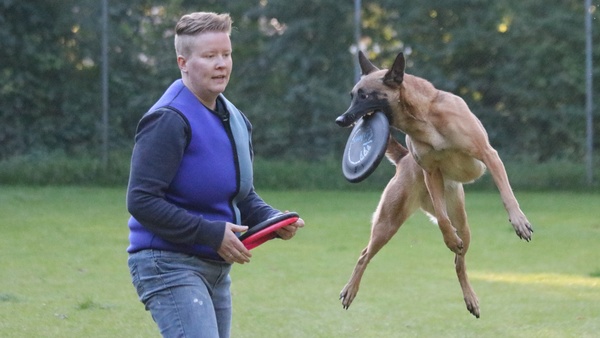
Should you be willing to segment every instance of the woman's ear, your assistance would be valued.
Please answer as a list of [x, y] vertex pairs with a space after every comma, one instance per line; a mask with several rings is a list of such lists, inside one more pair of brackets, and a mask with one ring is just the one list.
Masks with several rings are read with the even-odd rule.
[[177, 58], [177, 62], [178, 66], [182, 73], [183, 72], [187, 72], [187, 61], [185, 57], [181, 55], [178, 55]]

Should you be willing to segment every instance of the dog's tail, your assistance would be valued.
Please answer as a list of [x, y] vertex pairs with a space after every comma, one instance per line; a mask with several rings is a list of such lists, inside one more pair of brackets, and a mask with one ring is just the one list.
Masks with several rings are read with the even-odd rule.
[[390, 134], [388, 141], [388, 143], [385, 154], [387, 158], [392, 164], [396, 165], [403, 157], [407, 155], [409, 151]]

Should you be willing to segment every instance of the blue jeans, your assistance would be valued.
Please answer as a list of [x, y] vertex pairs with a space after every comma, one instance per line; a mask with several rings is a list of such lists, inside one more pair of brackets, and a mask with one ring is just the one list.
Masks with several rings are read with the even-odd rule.
[[158, 326], [163, 337], [190, 337], [225, 338], [230, 336], [231, 318], [232, 313], [230, 287], [231, 281], [229, 274], [231, 267], [228, 263], [202, 259], [195, 256], [181, 253], [157, 250], [143, 250], [129, 255], [128, 263], [133, 283], [141, 301], [145, 306]]

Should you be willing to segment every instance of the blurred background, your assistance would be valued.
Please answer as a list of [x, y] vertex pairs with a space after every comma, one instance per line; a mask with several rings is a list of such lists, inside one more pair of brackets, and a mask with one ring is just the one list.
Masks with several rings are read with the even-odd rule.
[[[133, 138], [138, 120], [173, 80], [179, 78], [173, 45], [173, 27], [181, 15], [194, 11], [229, 12], [234, 20], [233, 45], [234, 71], [225, 95], [248, 116], [254, 126], [253, 136], [258, 180], [266, 188], [341, 188], [348, 186], [341, 174], [341, 155], [350, 130], [337, 127], [333, 120], [349, 106], [349, 92], [357, 79], [356, 50], [364, 50], [374, 64], [386, 69], [401, 50], [408, 58], [407, 73], [426, 78], [439, 88], [462, 96], [487, 128], [491, 142], [514, 175], [513, 186], [535, 189], [598, 189], [600, 120], [593, 100], [600, 90], [598, 1], [582, 0], [450, 0], [432, 3], [414, 0], [341, 1], [337, 0], [183, 1], [33, 0], [25, 1], [0, 1], [0, 184], [77, 184], [126, 185]], [[364, 186], [386, 184], [394, 169], [386, 164]], [[481, 186], [490, 186], [490, 178], [482, 180]]]

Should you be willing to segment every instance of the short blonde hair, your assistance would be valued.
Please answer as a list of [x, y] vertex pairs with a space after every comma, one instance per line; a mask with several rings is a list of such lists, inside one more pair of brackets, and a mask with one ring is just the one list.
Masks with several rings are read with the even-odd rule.
[[179, 55], [188, 56], [191, 49], [191, 41], [190, 37], [206, 32], [223, 32], [229, 35], [231, 32], [233, 21], [228, 13], [219, 14], [212, 12], [195, 12], [182, 16], [177, 23], [175, 29], [175, 37], [174, 41], [176, 54]]

